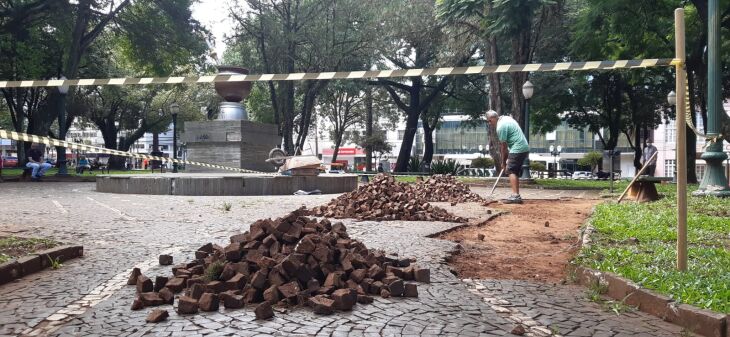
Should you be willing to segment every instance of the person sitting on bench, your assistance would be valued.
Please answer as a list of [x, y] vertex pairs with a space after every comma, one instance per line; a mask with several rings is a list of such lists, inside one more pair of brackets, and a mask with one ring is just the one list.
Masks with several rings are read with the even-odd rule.
[[43, 151], [41, 151], [41, 145], [37, 144], [33, 144], [27, 154], [28, 162], [25, 167], [32, 169], [31, 180], [34, 181], [41, 181], [41, 179], [47, 170], [53, 166], [51, 164], [47, 163], [43, 160]]
[[76, 169], [76, 173], [79, 174], [83, 174], [84, 170], [87, 169], [91, 172], [91, 167], [90, 163], [86, 157], [85, 156], [81, 156], [77, 165]]

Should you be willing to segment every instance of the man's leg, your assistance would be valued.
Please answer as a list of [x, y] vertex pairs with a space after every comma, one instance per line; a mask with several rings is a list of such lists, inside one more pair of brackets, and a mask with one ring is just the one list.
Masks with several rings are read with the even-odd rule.
[[29, 168], [32, 168], [32, 171], [31, 178], [38, 178], [38, 174], [37, 176], [40, 166], [40, 164], [30, 162], [25, 165]]
[[520, 194], [519, 189], [519, 177], [514, 173], [510, 173], [509, 177], [510, 183], [511, 188], [513, 195], [518, 195]]
[[43, 176], [47, 170], [51, 168], [52, 166], [51, 164], [47, 163], [41, 163], [40, 165], [40, 169], [38, 174], [39, 176]]
[[507, 165], [506, 170], [509, 175], [510, 184], [512, 195], [503, 202], [510, 203], [521, 204], [522, 200], [519, 191], [519, 175], [521, 171], [521, 167], [524, 160], [524, 157], [519, 154], [509, 154], [506, 164]]

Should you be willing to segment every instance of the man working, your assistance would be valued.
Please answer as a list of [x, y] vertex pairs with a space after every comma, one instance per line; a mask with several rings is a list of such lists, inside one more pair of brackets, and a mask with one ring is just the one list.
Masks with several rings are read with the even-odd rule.
[[40, 148], [41, 145], [33, 144], [27, 154], [28, 162], [25, 167], [32, 168], [32, 181], [40, 181], [40, 178], [44, 175], [46, 171], [52, 167], [52, 165], [43, 161], [42, 159], [43, 153]]
[[526, 159], [529, 153], [529, 145], [521, 129], [516, 121], [512, 118], [508, 116], [500, 116], [494, 111], [491, 110], [486, 113], [488, 122], [492, 127], [496, 127], [496, 131], [498, 138], [501, 143], [500, 151], [502, 163], [502, 168], [509, 176], [512, 195], [503, 201], [504, 203], [515, 204], [522, 204], [522, 199], [519, 192], [519, 178], [524, 160]]
[[642, 154], [641, 163], [648, 168], [643, 173], [650, 176], [654, 176], [655, 171], [656, 167], [656, 158], [652, 158], [657, 151], [657, 148], [653, 145], [651, 140], [648, 140]]

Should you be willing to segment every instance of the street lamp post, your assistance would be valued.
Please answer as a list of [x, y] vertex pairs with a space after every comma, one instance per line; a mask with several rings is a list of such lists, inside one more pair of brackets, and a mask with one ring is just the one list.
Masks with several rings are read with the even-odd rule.
[[[533, 95], [534, 91], [534, 85], [528, 80], [523, 84], [522, 89], [523, 95], [525, 99], [524, 125], [523, 131], [526, 139], [529, 145], [529, 101]], [[522, 168], [522, 173], [521, 178], [526, 179], [530, 179], [531, 177], [530, 171], [529, 154], [524, 160]]]
[[558, 145], [556, 148], [554, 145], [550, 145], [549, 148], [550, 154], [553, 156], [554, 160], [554, 164], [553, 166], [555, 177], [557, 177], [557, 158], [560, 154], [562, 151], [562, 146]]
[[670, 106], [674, 107], [676, 104], [676, 93], [672, 90], [667, 96], [667, 102], [668, 102]]
[[[177, 159], [177, 116], [179, 112], [179, 106], [177, 103], [173, 103], [170, 107], [171, 115], [172, 113], [173, 129], [173, 159]], [[178, 163], [173, 161], [173, 173], [178, 173]]]
[[[65, 106], [66, 96], [69, 90], [69, 85], [63, 85], [58, 87], [59, 96], [58, 99], [58, 105], [59, 113], [58, 111], [59, 140], [65, 140], [66, 135], [68, 127], [65, 125], [66, 119], [66, 108]], [[64, 176], [68, 175], [67, 169], [66, 156], [66, 148], [61, 146], [57, 147], [57, 160], [59, 167], [57, 175], [60, 176]], [[66, 76], [61, 76], [60, 79], [62, 80], [66, 80]]]
[[707, 84], [708, 91], [707, 100], [707, 134], [709, 144], [701, 157], [706, 163], [706, 172], [698, 189], [692, 195], [704, 196], [730, 197], [730, 189], [721, 164], [727, 157], [722, 148], [723, 139], [720, 130], [721, 118], [723, 113], [722, 100], [720, 53], [721, 48], [720, 37], [720, 20], [721, 12], [719, 6], [719, 0], [709, 0], [707, 9], [708, 13], [708, 32], [707, 57], [708, 61]]

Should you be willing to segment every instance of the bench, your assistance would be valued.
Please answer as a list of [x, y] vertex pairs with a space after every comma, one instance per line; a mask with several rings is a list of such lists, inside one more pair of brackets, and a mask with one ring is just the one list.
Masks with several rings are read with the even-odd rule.
[[32, 176], [32, 173], [33, 169], [29, 167], [25, 166], [27, 167], [23, 167], [22, 175], [21, 176], [21, 180], [24, 181], [28, 179], [28, 178]]
[[109, 174], [109, 161], [110, 157], [99, 157], [96, 163], [97, 167], [101, 172], [103, 174], [106, 169], [107, 174]]
[[637, 202], [647, 202], [659, 200], [659, 196], [655, 184], [663, 182], [671, 181], [674, 179], [671, 177], [655, 177], [646, 175], [642, 175], [637, 178], [635, 183], [631, 187], [628, 193], [630, 197], [634, 197]]

